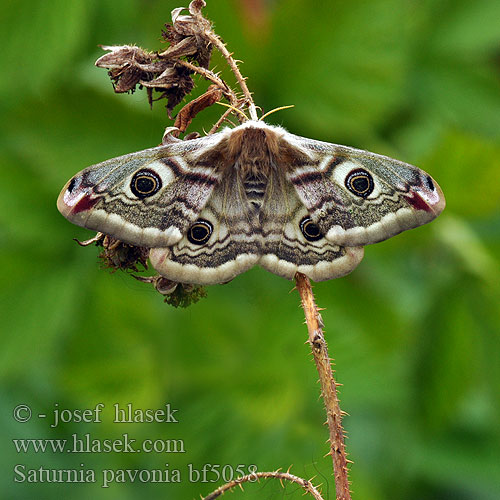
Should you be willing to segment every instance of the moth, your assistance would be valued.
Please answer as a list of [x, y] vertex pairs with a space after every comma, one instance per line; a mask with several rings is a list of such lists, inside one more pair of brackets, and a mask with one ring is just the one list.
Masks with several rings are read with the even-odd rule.
[[167, 133], [161, 146], [129, 154], [88, 167], [68, 181], [57, 200], [58, 209], [67, 219], [78, 225], [107, 234], [131, 245], [150, 248], [150, 263], [161, 275], [175, 282], [198, 284], [224, 283], [256, 265], [291, 280], [298, 271], [316, 282], [341, 277], [351, 272], [362, 259], [365, 245], [376, 243], [409, 229], [428, 223], [439, 215], [446, 205], [442, 190], [430, 175], [416, 167], [388, 157], [349, 147], [314, 140], [294, 135], [281, 128], [258, 121], [247, 122], [198, 139], [180, 140]]

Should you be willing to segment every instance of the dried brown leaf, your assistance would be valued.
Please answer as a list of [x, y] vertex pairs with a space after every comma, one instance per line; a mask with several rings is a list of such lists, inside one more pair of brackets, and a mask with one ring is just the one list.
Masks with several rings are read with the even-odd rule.
[[181, 132], [185, 132], [195, 116], [200, 112], [206, 108], [221, 100], [223, 96], [221, 89], [214, 85], [211, 85], [206, 92], [202, 95], [186, 104], [177, 115], [174, 126], [178, 128]]

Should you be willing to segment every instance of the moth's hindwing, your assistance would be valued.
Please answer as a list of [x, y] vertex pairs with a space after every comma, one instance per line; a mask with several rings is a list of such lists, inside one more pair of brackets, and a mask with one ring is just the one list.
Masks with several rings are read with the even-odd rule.
[[220, 184], [215, 187], [208, 203], [195, 223], [190, 226], [179, 242], [168, 248], [153, 248], [150, 253], [150, 259], [153, 266], [159, 273], [174, 281], [201, 284], [214, 284], [227, 282], [258, 263], [261, 245], [261, 237], [255, 214], [252, 214], [241, 180], [236, 169], [230, 169]]
[[269, 271], [288, 279], [292, 279], [298, 271], [317, 281], [322, 281], [343, 276], [351, 272], [359, 263], [363, 257], [363, 247], [343, 247], [327, 240], [318, 225], [314, 223], [307, 209], [299, 199], [292, 185], [276, 172], [272, 172], [265, 198], [261, 208], [260, 218], [262, 233], [262, 255], [259, 264]]

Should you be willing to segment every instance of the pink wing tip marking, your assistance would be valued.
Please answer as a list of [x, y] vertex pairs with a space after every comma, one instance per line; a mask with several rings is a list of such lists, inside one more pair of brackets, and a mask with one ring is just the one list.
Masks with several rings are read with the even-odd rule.
[[85, 195], [79, 200], [73, 208], [71, 213], [76, 214], [85, 211], [89, 210], [98, 202], [98, 198], [94, 198], [89, 195]]
[[432, 209], [429, 205], [417, 192], [413, 191], [412, 191], [410, 195], [406, 195], [405, 198], [409, 203], [411, 205], [417, 210], [423, 210], [427, 212], [431, 212], [433, 210]]

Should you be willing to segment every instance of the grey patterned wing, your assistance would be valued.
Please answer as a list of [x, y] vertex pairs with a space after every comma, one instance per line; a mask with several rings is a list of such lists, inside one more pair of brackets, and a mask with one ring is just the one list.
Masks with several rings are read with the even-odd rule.
[[293, 186], [284, 176], [280, 169], [271, 174], [259, 216], [262, 235], [262, 256], [258, 264], [271, 272], [287, 279], [293, 279], [297, 271], [306, 275], [314, 281], [321, 281], [344, 276], [353, 270], [359, 263], [363, 256], [363, 247], [342, 247], [326, 239], [318, 227], [312, 220], [308, 210], [298, 196]]
[[64, 216], [77, 225], [105, 233], [132, 245], [149, 247], [173, 245], [180, 240], [187, 229], [203, 209], [220, 177], [216, 164], [209, 166], [197, 160], [213, 139], [202, 139], [176, 143], [130, 154], [103, 162], [85, 169], [72, 178], [63, 189], [58, 199], [58, 209]]
[[153, 266], [160, 274], [173, 281], [198, 284], [215, 284], [228, 282], [236, 276], [254, 266], [258, 262], [260, 251], [260, 236], [257, 224], [256, 213], [249, 204], [242, 182], [235, 169], [229, 169], [220, 184], [215, 187], [209, 201], [197, 220], [189, 227], [181, 240], [169, 248], [153, 248], [150, 253], [150, 260]]
[[320, 142], [288, 134], [284, 137], [293, 145], [300, 148], [311, 159], [310, 164], [287, 169], [287, 176], [294, 186], [300, 199], [310, 212], [312, 218], [329, 240], [341, 245], [365, 245], [384, 240], [401, 232], [429, 222], [439, 215], [445, 206], [445, 200], [441, 188], [428, 174], [414, 166], [380, 155], [352, 148]]

